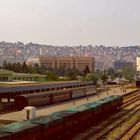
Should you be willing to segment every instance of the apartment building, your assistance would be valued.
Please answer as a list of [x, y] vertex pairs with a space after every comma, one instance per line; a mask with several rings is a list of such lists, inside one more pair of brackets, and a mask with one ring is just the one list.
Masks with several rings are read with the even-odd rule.
[[93, 57], [79, 56], [40, 56], [39, 58], [40, 64], [46, 67], [47, 68], [58, 69], [62, 67], [66, 69], [71, 68], [71, 69], [74, 68], [78, 69], [81, 72], [83, 72], [86, 66], [86, 64], [89, 68], [89, 69], [91, 72], [94, 71], [94, 59]]

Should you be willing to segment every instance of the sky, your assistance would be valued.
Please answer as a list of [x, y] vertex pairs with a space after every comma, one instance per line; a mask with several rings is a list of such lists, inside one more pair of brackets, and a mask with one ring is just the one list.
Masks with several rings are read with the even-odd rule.
[[0, 0], [0, 41], [16, 42], [19, 41], [26, 43], [31, 42], [42, 44], [57, 45], [66, 45], [70, 46], [81, 45], [96, 45], [119, 46], [136, 45], [140, 45], [140, 0]]

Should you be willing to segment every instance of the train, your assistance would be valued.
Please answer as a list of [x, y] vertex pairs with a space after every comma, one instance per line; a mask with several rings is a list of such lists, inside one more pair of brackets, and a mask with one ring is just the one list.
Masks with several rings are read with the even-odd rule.
[[136, 87], [138, 87], [139, 89], [140, 85], [140, 80], [137, 80], [136, 83]]
[[94, 86], [84, 86], [86, 87], [81, 87], [70, 89], [66, 89], [53, 91], [49, 91], [44, 93], [25, 94], [16, 96], [15, 99], [15, 108], [18, 110], [22, 110], [24, 107], [29, 106], [33, 106], [37, 107], [47, 105], [56, 103], [60, 102], [74, 99], [84, 97], [86, 97], [97, 93], [96, 87]]
[[55, 139], [61, 140], [65, 139], [69, 140], [74, 138], [73, 137], [77, 134], [98, 123], [102, 120], [106, 118], [111, 114], [113, 114], [113, 112], [118, 111], [121, 107], [123, 103], [123, 96], [113, 95], [112, 95], [96, 101], [79, 106], [67, 109], [67, 110], [52, 113], [52, 114], [45, 116], [41, 116], [37, 118], [32, 119], [21, 122], [17, 122], [12, 124], [1, 127], [0, 128], [0, 140], [51, 140], [57, 140]]
[[66, 89], [74, 88], [78, 87], [82, 87], [87, 86], [94, 85], [93, 81], [85, 81], [81, 82], [79, 81], [75, 81], [71, 82], [66, 81], [64, 82], [56, 83], [40, 84], [24, 86], [23, 85], [19, 86], [3, 87], [0, 88], [0, 102], [2, 102], [2, 99], [5, 98], [10, 102], [10, 99], [16, 99], [14, 98], [18, 95], [25, 94], [31, 94], [43, 92], [52, 91]]

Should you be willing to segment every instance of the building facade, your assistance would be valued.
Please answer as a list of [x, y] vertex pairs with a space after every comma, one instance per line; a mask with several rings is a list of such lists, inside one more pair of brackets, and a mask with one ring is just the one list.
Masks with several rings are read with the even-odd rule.
[[121, 70], [126, 67], [134, 67], [132, 62], [128, 62], [120, 60], [116, 61], [114, 63], [114, 68], [117, 70]]
[[94, 59], [93, 57], [77, 56], [71, 56], [73, 57], [69, 56], [40, 56], [39, 58], [40, 64], [44, 66], [49, 69], [49, 68], [53, 69], [57, 69], [62, 68], [62, 67], [66, 69], [71, 68], [71, 69], [75, 68], [81, 72], [83, 72], [86, 66], [88, 66], [90, 71], [90, 72], [94, 71]]
[[8, 70], [0, 69], [0, 81], [11, 81], [12, 80], [12, 76], [13, 72]]
[[140, 57], [137, 57], [136, 60], [136, 70], [139, 71], [140, 71]]

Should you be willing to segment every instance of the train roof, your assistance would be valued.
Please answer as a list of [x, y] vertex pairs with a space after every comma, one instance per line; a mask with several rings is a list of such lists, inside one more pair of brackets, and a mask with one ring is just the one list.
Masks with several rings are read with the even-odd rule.
[[63, 120], [61, 119], [63, 118], [53, 115], [50, 115], [46, 116], [41, 116], [37, 118], [31, 120], [30, 119], [31, 123], [36, 124], [42, 124], [46, 126], [48, 126], [52, 124], [57, 123]]
[[8, 125], [2, 126], [4, 127], [0, 128], [0, 132], [13, 133], [23, 131], [23, 130], [32, 128], [38, 125], [34, 124], [33, 124], [29, 121], [24, 121], [22, 122], [16, 122]]
[[64, 83], [50, 84], [36, 85], [24, 86], [20, 86], [6, 87], [0, 87], [0, 93], [14, 92], [19, 91], [34, 90], [44, 89], [55, 88], [61, 88], [65, 87], [63, 88], [70, 86], [75, 86], [87, 84], [93, 84], [93, 81], [85, 81], [87, 82], [83, 81], [85, 82], [68, 82]]
[[99, 107], [100, 107], [106, 103], [111, 102], [109, 101], [113, 101], [120, 98], [121, 97], [123, 96], [117, 95], [111, 95], [113, 96], [106, 97], [102, 99], [100, 99], [96, 101], [89, 103], [85, 104], [75, 107], [69, 109], [67, 110], [75, 111], [79, 111], [80, 112], [91, 109], [95, 109]]
[[63, 110], [65, 111], [55, 112], [50, 115], [53, 115], [57, 117], [61, 117], [64, 118], [73, 114], [77, 113], [77, 111], [75, 110]]

